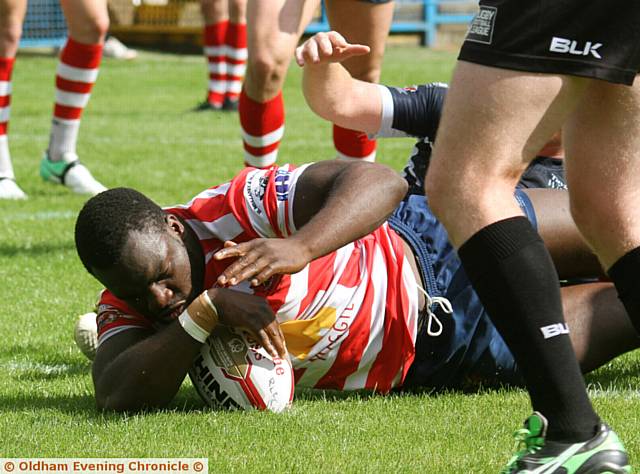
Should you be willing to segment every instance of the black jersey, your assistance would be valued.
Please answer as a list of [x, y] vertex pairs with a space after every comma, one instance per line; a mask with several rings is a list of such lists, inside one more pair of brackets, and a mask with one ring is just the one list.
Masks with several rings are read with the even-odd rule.
[[[424, 194], [424, 181], [440, 121], [445, 97], [448, 89], [448, 85], [441, 83], [431, 83], [425, 85], [403, 88], [380, 86], [383, 108], [381, 126], [376, 137], [406, 137], [410, 136], [418, 138], [408, 162], [403, 171], [403, 175], [409, 183], [410, 188], [409, 192], [413, 194]], [[562, 160], [538, 156], [527, 168], [518, 184], [518, 188], [558, 188], [567, 189]]]

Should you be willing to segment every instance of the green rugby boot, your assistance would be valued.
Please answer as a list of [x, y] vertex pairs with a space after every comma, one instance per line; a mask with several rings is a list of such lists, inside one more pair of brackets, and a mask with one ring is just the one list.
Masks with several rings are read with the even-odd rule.
[[40, 163], [40, 174], [43, 180], [58, 184], [62, 184], [77, 194], [95, 195], [107, 189], [93, 177], [90, 172], [79, 160], [75, 153], [65, 153], [60, 161], [51, 161], [46, 151]]
[[560, 443], [545, 439], [548, 422], [540, 413], [535, 412], [526, 420], [523, 428], [515, 432], [516, 449], [519, 449], [502, 472], [502, 474], [601, 474], [605, 473], [614, 474], [626, 474], [631, 473], [631, 468], [626, 451], [616, 434], [606, 424], [601, 423], [598, 431], [594, 437], [586, 441], [577, 443]]

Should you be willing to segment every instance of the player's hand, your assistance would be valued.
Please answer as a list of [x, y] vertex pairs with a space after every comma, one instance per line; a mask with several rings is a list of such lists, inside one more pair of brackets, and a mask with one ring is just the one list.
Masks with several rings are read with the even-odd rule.
[[224, 288], [212, 288], [208, 290], [209, 296], [217, 309], [221, 324], [234, 327], [246, 329], [267, 351], [273, 357], [287, 358], [287, 351], [284, 337], [272, 309], [264, 298]]
[[302, 67], [308, 64], [316, 64], [332, 62], [341, 62], [353, 56], [363, 55], [370, 52], [369, 46], [357, 44], [349, 44], [340, 33], [333, 31], [325, 33], [318, 33], [307, 40], [300, 46], [296, 48], [295, 55], [297, 64]]
[[238, 259], [230, 264], [217, 279], [217, 284], [223, 286], [236, 285], [245, 280], [249, 280], [252, 286], [257, 286], [264, 283], [273, 276], [279, 274], [290, 274], [298, 272], [308, 264], [311, 259], [308, 249], [301, 243], [293, 239], [261, 238], [238, 244], [230, 241], [225, 242], [225, 248], [215, 253], [213, 259], [222, 260], [230, 258]]

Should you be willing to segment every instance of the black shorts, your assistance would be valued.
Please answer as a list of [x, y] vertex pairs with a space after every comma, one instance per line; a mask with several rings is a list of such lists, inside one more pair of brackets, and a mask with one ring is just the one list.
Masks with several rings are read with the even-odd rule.
[[640, 3], [635, 0], [480, 0], [480, 9], [470, 27], [459, 56], [460, 60], [501, 68], [533, 72], [581, 76], [630, 85], [640, 70]]

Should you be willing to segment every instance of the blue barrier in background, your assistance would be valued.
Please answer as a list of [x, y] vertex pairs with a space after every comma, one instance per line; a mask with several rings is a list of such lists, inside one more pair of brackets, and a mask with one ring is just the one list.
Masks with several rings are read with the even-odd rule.
[[23, 25], [23, 32], [20, 47], [49, 47], [62, 46], [66, 40], [67, 34], [67, 29], [64, 16], [58, 0], [28, 0], [28, 6], [26, 16]]
[[[423, 46], [434, 46], [439, 25], [450, 24], [462, 24], [469, 23], [473, 17], [473, 13], [464, 12], [460, 13], [452, 13], [440, 12], [443, 6], [469, 4], [469, 0], [395, 0], [398, 7], [414, 6], [417, 12], [414, 20], [396, 19], [392, 24], [391, 33], [408, 33], [421, 34]], [[54, 47], [63, 45], [67, 35], [66, 23], [58, 0], [28, 0], [28, 8], [23, 27], [23, 34], [20, 47]], [[310, 24], [306, 29], [306, 33], [311, 34], [321, 31], [328, 31], [330, 27], [323, 7], [321, 16]]]
[[[420, 18], [414, 21], [398, 20], [394, 20], [391, 26], [391, 33], [416, 33], [422, 35], [422, 44], [427, 47], [434, 46], [436, 39], [438, 26], [445, 24], [469, 24], [473, 18], [474, 13], [467, 12], [457, 13], [444, 13], [440, 11], [440, 7], [448, 5], [467, 5], [469, 0], [396, 0], [396, 5], [412, 5], [421, 6], [422, 14]], [[323, 6], [321, 16], [318, 20], [311, 23], [306, 30], [306, 33], [311, 34], [323, 31], [328, 31], [330, 27]]]

